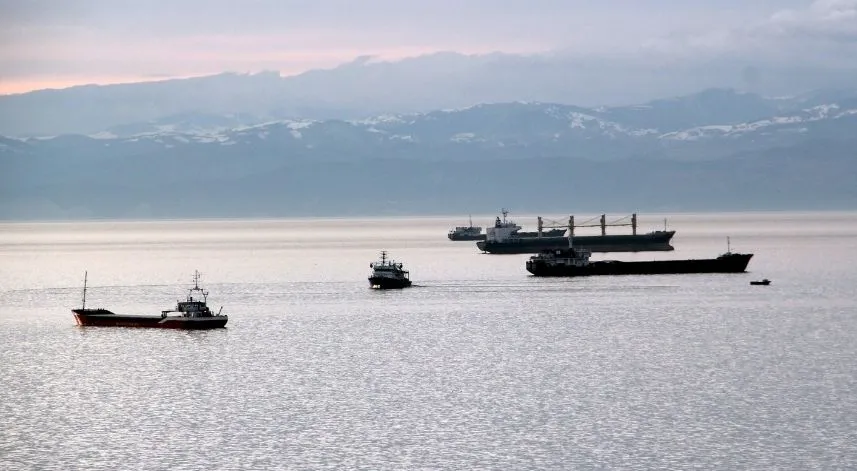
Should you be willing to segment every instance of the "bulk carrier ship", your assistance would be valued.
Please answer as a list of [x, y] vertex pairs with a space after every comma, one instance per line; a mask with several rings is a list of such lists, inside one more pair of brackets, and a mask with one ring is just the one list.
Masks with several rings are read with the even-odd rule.
[[[494, 254], [512, 254], [537, 253], [547, 250], [566, 249], [569, 244], [569, 237], [573, 237], [573, 245], [594, 252], [628, 252], [651, 251], [671, 251], [675, 249], [669, 244], [676, 231], [666, 230], [637, 234], [637, 214], [631, 214], [629, 223], [621, 222], [628, 217], [609, 224], [606, 221], [606, 215], [601, 214], [599, 224], [587, 224], [575, 225], [573, 216], [569, 217], [568, 228], [569, 236], [545, 236], [543, 219], [538, 216], [538, 230], [534, 236], [521, 236], [511, 229], [518, 226], [506, 220], [507, 211], [503, 210], [503, 221], [497, 220], [494, 227], [486, 229], [486, 240], [477, 242], [477, 247], [484, 252]], [[601, 227], [601, 235], [574, 235], [574, 228], [579, 227], [597, 227]], [[632, 226], [632, 234], [606, 234], [607, 226]]]

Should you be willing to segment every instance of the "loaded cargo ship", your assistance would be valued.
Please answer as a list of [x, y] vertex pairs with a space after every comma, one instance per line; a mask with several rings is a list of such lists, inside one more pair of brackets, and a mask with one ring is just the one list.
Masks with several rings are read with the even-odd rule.
[[161, 315], [134, 315], [118, 314], [103, 308], [86, 308], [86, 274], [84, 279], [83, 304], [80, 309], [72, 309], [77, 325], [82, 326], [165, 328], [174, 329], [197, 330], [220, 328], [224, 328], [228, 320], [228, 316], [212, 312], [207, 305], [208, 292], [198, 286], [199, 272], [194, 273], [194, 287], [190, 288], [186, 301], [178, 301], [174, 309], [161, 311]]
[[660, 260], [656, 261], [590, 261], [591, 252], [587, 249], [575, 248], [546, 251], [531, 257], [526, 263], [526, 269], [535, 276], [550, 277], [569, 277], [611, 275], [689, 274], [694, 273], [740, 273], [745, 271], [753, 254], [745, 254], [728, 252], [713, 259]]
[[[637, 215], [632, 213], [630, 223], [618, 223], [607, 224], [605, 215], [600, 216], [601, 235], [574, 235], [574, 227], [594, 227], [590, 225], [574, 225], [574, 215], [569, 218], [568, 231], [573, 240], [573, 246], [587, 249], [591, 252], [629, 252], [652, 251], [671, 251], [675, 249], [669, 244], [676, 231], [666, 230], [637, 234]], [[542, 218], [538, 218], [539, 229], [534, 236], [521, 236], [510, 230], [505, 223], [505, 216], [503, 222], [487, 229], [486, 240], [477, 242], [477, 247], [484, 252], [494, 254], [508, 254], [537, 253], [547, 250], [555, 250], [568, 248], [570, 239], [566, 236], [545, 236]], [[606, 226], [631, 225], [632, 234], [606, 234]]]

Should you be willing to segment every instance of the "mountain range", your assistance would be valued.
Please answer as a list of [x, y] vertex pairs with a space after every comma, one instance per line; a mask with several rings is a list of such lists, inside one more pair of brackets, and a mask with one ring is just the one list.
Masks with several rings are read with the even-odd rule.
[[[842, 64], [838, 67], [776, 65], [770, 62], [699, 58], [675, 61], [656, 55], [636, 54], [630, 57], [586, 58], [559, 52], [537, 54], [490, 53], [469, 55], [445, 51], [394, 61], [381, 61], [367, 55], [333, 68], [312, 70], [287, 77], [273, 71], [248, 74], [228, 73], [192, 78], [100, 86], [92, 85], [0, 96], [0, 135], [26, 137], [97, 133], [109, 127], [155, 121], [189, 113], [217, 116], [226, 126], [289, 119], [361, 119], [384, 114], [423, 113], [440, 109], [455, 109], [487, 103], [531, 102], [577, 104], [588, 108], [650, 102], [655, 98], [687, 95], [711, 88], [731, 88], [769, 96], [793, 96], [808, 90], [855, 88], [857, 70]], [[710, 123], [736, 117], [709, 107], [700, 110], [717, 113], [705, 119]]]
[[424, 112], [392, 113], [351, 119], [279, 118], [242, 113], [182, 112], [145, 121], [110, 125], [87, 134], [0, 138], [1, 165], [0, 219], [220, 217], [491, 212], [503, 205], [540, 212], [732, 209], [816, 209], [857, 208], [857, 91], [823, 90], [791, 97], [770, 98], [729, 89], [711, 89], [695, 94], [629, 106], [588, 107], [538, 102], [503, 102]]

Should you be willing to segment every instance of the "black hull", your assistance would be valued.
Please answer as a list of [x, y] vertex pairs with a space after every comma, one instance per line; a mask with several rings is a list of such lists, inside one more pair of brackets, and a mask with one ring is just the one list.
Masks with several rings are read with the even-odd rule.
[[385, 289], [400, 289], [410, 287], [412, 283], [409, 279], [396, 279], [385, 277], [369, 277], [369, 282], [370, 288]]
[[592, 262], [585, 266], [571, 266], [552, 263], [544, 260], [527, 260], [526, 269], [535, 276], [554, 277], [567, 277], [613, 275], [644, 275], [667, 274], [716, 273], [744, 273], [753, 254], [727, 254], [714, 259], [702, 259], [624, 262], [620, 261], [602, 261]]
[[[676, 231], [658, 231], [650, 233], [637, 235], [619, 235], [573, 236], [573, 247], [584, 248], [592, 252], [630, 252], [653, 251], [671, 251], [675, 249], [669, 244]], [[547, 250], [556, 250], [567, 249], [569, 245], [567, 237], [527, 237], [498, 242], [481, 241], [476, 244], [478, 248], [484, 252], [495, 254], [510, 254], [537, 253]]]
[[228, 320], [228, 316], [196, 317], [166, 316], [120, 315], [104, 309], [72, 309], [77, 325], [83, 326], [116, 327], [159, 328], [189, 330], [202, 330], [224, 328]]
[[458, 235], [448, 234], [448, 238], [453, 241], [474, 241], [485, 240], [486, 237], [485, 234], [467, 235]]

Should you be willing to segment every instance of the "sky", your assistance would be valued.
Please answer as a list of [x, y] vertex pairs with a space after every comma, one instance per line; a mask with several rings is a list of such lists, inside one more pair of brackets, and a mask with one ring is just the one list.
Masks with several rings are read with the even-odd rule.
[[799, 64], [816, 63], [829, 67], [857, 67], [857, 0], [529, 0], [249, 0], [237, 1], [215, 0], [0, 0], [0, 95], [91, 83], [107, 84], [235, 72], [279, 71], [286, 76], [317, 68], [330, 68], [368, 54], [378, 60], [394, 60], [440, 51], [453, 51], [468, 54], [499, 52], [530, 54], [558, 53], [588, 57], [657, 57], [670, 60], [697, 60], [708, 57], [740, 57], [752, 55], [774, 61]]

